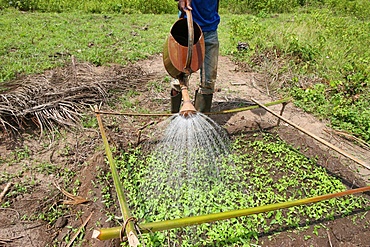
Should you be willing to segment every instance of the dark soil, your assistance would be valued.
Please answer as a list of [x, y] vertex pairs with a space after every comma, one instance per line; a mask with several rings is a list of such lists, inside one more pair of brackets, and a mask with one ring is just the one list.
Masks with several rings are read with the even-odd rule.
[[[66, 246], [76, 231], [91, 214], [90, 220], [86, 223], [85, 234], [75, 240], [77, 246], [119, 246], [118, 240], [100, 241], [91, 238], [93, 229], [118, 225], [118, 219], [109, 219], [101, 186], [108, 186], [112, 195], [115, 194], [113, 185], [107, 180], [103, 185], [95, 185], [103, 179], [99, 176], [110, 169], [105, 160], [105, 154], [97, 125], [83, 127], [75, 127], [41, 136], [38, 128], [28, 128], [15, 137], [4, 134], [0, 140], [0, 164], [2, 168], [0, 180], [0, 193], [9, 181], [13, 183], [1, 202], [5, 207], [0, 208], [0, 246]], [[156, 57], [125, 67], [115, 65], [90, 69], [88, 79], [94, 81], [101, 80], [103, 74], [107, 81], [115, 81], [120, 84], [120, 88], [107, 88], [109, 92], [108, 99], [95, 99], [94, 103], [111, 102], [100, 106], [102, 110], [136, 112], [136, 109], [145, 109], [153, 113], [168, 112], [170, 108], [169, 99], [168, 78], [163, 66], [161, 56]], [[317, 157], [317, 163], [339, 178], [350, 188], [360, 187], [369, 184], [370, 172], [354, 162], [331, 150], [304, 134], [284, 123], [277, 126], [277, 119], [261, 109], [252, 111], [212, 116], [215, 121], [226, 128], [230, 135], [244, 134], [248, 135], [262, 131], [277, 133], [282, 139], [301, 150], [308, 157]], [[271, 232], [260, 233], [257, 246], [318, 246], [370, 246], [370, 214], [365, 211], [359, 211], [347, 216], [340, 216], [335, 219], [308, 223], [298, 228], [285, 227]], [[247, 67], [235, 65], [227, 57], [221, 57], [217, 87], [221, 90], [214, 95], [213, 111], [250, 105], [253, 97], [264, 103], [275, 100], [279, 97], [273, 94], [272, 86], [267, 81], [267, 76], [250, 71]], [[148, 138], [149, 133], [167, 116], [158, 117], [102, 115], [110, 145], [118, 150], [137, 145]], [[370, 160], [369, 150], [364, 149], [332, 133], [325, 123], [295, 108], [291, 102], [286, 108], [283, 115], [293, 122], [363, 160]], [[72, 192], [76, 187], [78, 195], [90, 201], [84, 204], [64, 205], [62, 201], [70, 199], [60, 189]], [[199, 74], [193, 74], [190, 91], [194, 91]], [[130, 109], [122, 107], [124, 99], [133, 102], [135, 106]], [[42, 214], [53, 212], [53, 218], [42, 219]], [[135, 76], [125, 76], [131, 68], [136, 72]], [[86, 107], [85, 114], [94, 118], [93, 112]], [[280, 112], [281, 104], [270, 108], [276, 112]], [[140, 92], [140, 94], [127, 96], [129, 90]], [[115, 212], [119, 212], [118, 205], [109, 207]], [[32, 82], [32, 76], [25, 78], [27, 82]], [[27, 145], [28, 151], [23, 150]]]

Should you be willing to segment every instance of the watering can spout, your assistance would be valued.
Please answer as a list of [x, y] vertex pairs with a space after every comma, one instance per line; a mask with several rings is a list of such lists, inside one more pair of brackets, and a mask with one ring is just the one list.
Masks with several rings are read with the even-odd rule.
[[185, 118], [190, 117], [195, 114], [196, 114], [196, 110], [192, 103], [191, 102], [188, 91], [188, 89], [186, 86], [182, 86], [181, 89], [183, 100], [183, 105], [180, 110], [179, 114]]

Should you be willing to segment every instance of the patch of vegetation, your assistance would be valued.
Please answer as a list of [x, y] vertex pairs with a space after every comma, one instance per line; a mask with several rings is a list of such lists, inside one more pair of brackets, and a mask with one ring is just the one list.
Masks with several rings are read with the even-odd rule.
[[221, 7], [226, 9], [232, 13], [238, 14], [249, 13], [257, 13], [262, 14], [274, 12], [289, 12], [302, 5], [302, 1], [296, 0], [284, 0], [275, 1], [273, 0], [271, 1], [265, 0], [249, 1], [228, 0], [224, 1], [220, 1]]
[[370, 23], [368, 19], [359, 19], [352, 16], [337, 14], [326, 9], [317, 9], [307, 12], [300, 12], [293, 15], [289, 14], [281, 14], [274, 16], [236, 16], [231, 18], [229, 22], [231, 29], [231, 41], [236, 46], [237, 42], [248, 42], [248, 48], [239, 53], [234, 50], [227, 51], [241, 60], [250, 63], [254, 69], [270, 74], [272, 80], [278, 81], [283, 87], [281, 92], [294, 96], [296, 104], [304, 109], [330, 121], [333, 126], [351, 133], [370, 143], [370, 116], [369, 112], [370, 106], [369, 96], [370, 88], [370, 52], [364, 48], [364, 44], [370, 44]]
[[124, 93], [124, 94], [119, 100], [123, 109], [125, 110], [130, 109], [134, 110], [138, 104], [139, 103], [137, 99], [134, 97], [140, 95], [140, 93], [134, 90], [131, 90], [130, 88], [130, 90]]
[[139, 15], [121, 15], [117, 14], [97, 15], [74, 13], [44, 13], [30, 12], [22, 13], [10, 9], [1, 11], [0, 18], [1, 22], [0, 45], [0, 83], [14, 78], [20, 75], [36, 73], [40, 73], [45, 70], [61, 66], [71, 62], [71, 57], [74, 56], [77, 60], [89, 62], [98, 66], [112, 63], [125, 64], [145, 58], [152, 54], [161, 52], [164, 40], [172, 22], [168, 19], [177, 20], [176, 15], [167, 16]]
[[[212, 184], [208, 190], [204, 190], [207, 186], [200, 184], [198, 188], [185, 183], [177, 190], [167, 186], [165, 180], [158, 180], [157, 184], [149, 183], [148, 176], [159, 176], [148, 169], [150, 162], [156, 162], [155, 157], [147, 156], [139, 149], [132, 149], [116, 157], [116, 161], [132, 212], [142, 222], [151, 222], [226, 211], [236, 209], [247, 208], [294, 200], [342, 191], [346, 189], [340, 180], [329, 175], [325, 169], [316, 164], [315, 160], [309, 159], [274, 135], [264, 134], [262, 138], [255, 136], [255, 140], [248, 140], [243, 136], [238, 137], [234, 142], [233, 153], [220, 163], [222, 182]], [[258, 243], [258, 235], [263, 232], [278, 231], [287, 227], [295, 227], [307, 225], [317, 220], [331, 219], [339, 215], [347, 215], [358, 209], [365, 208], [370, 202], [362, 196], [349, 196], [322, 202], [233, 219], [225, 221], [144, 235], [142, 241], [151, 246], [160, 246], [166, 244], [188, 246], [247, 246], [251, 243]], [[213, 182], [213, 177], [208, 180]]]
[[85, 114], [82, 116], [81, 123], [82, 121], [82, 125], [85, 129], [86, 128], [98, 129], [98, 124], [97, 120], [95, 116], [91, 114]]

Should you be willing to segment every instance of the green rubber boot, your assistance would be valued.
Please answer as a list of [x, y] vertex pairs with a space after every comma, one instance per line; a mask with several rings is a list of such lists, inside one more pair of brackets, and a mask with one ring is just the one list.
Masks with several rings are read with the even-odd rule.
[[196, 90], [195, 95], [195, 100], [194, 105], [197, 111], [201, 112], [202, 113], [210, 112], [212, 103], [213, 94], [204, 94], [198, 93], [198, 90]]
[[181, 103], [182, 99], [182, 95], [181, 92], [177, 92], [176, 90], [172, 89], [171, 92], [171, 113], [178, 113], [180, 110]]

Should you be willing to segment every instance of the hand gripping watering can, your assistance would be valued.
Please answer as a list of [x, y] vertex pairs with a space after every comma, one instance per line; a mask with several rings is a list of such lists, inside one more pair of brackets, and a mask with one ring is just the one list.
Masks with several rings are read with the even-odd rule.
[[196, 113], [194, 106], [191, 103], [188, 91], [188, 79], [190, 74], [198, 70], [204, 62], [205, 50], [204, 37], [201, 29], [197, 23], [193, 22], [192, 15], [190, 10], [185, 10], [187, 18], [180, 17], [180, 19], [175, 22], [171, 28], [169, 37], [168, 36], [164, 45], [163, 56], [163, 62], [166, 70], [170, 76], [179, 80], [183, 99], [183, 106], [180, 111], [180, 115], [187, 116]]

